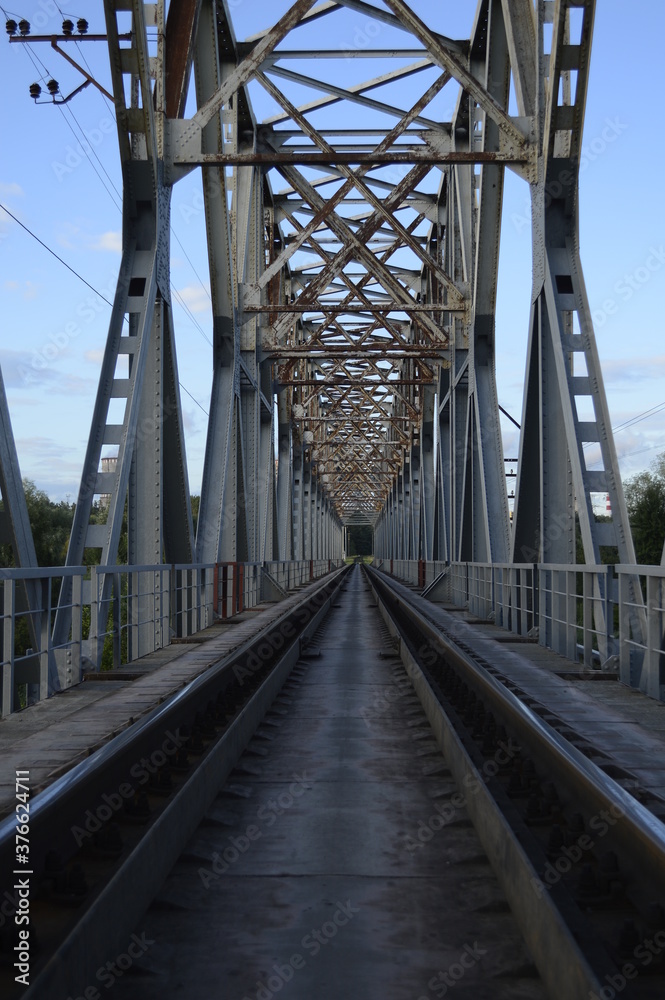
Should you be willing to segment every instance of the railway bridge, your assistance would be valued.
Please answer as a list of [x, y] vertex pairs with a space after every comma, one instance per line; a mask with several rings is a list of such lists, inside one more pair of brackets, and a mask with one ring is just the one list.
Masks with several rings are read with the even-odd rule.
[[[464, 38], [448, 5], [400, 0], [280, 0], [250, 38], [236, 32], [240, 0], [105, 0], [94, 13], [46, 34], [24, 19], [7, 19], [8, 45], [54, 54], [81, 77], [68, 95], [54, 79], [30, 87], [34, 100], [66, 105], [82, 88], [96, 87], [113, 103], [122, 171], [122, 253], [65, 565], [38, 566], [4, 386], [0, 377], [0, 516], [14, 566], [3, 570], [0, 819], [0, 977], [6, 997], [96, 1000], [112, 989], [118, 998], [293, 998], [422, 1000], [449, 994], [479, 998], [662, 998], [665, 978], [664, 567], [637, 566], [580, 256], [578, 182], [596, 0], [480, 0]], [[200, 497], [193, 517], [174, 320], [171, 206], [174, 189], [194, 172], [200, 173], [212, 312], [212, 350], [200, 354], [212, 384]], [[517, 420], [500, 407], [496, 370], [496, 306], [505, 170], [517, 175], [531, 204], [532, 293], [522, 414]], [[356, 529], [372, 529], [372, 562], [348, 559]], [[91, 69], [84, 50], [95, 41], [109, 51], [105, 76]], [[519, 427], [518, 455], [504, 456], [502, 425], [507, 418]], [[612, 513], [597, 516], [600, 495]]]

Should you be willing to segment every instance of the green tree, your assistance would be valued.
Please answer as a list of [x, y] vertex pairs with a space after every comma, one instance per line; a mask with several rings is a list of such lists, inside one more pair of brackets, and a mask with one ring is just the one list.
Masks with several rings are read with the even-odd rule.
[[624, 485], [627, 507], [632, 530], [638, 564], [660, 564], [665, 536], [665, 452], [653, 462], [650, 470], [638, 474], [627, 481]]
[[[23, 484], [27, 507], [39, 566], [59, 566], [64, 564], [74, 511], [74, 506], [66, 501], [54, 502], [29, 479], [24, 479]], [[11, 545], [5, 544], [0, 547], [0, 563], [7, 568], [15, 565]]]
[[192, 495], [190, 498], [192, 513], [194, 534], [196, 535], [197, 525], [199, 513], [200, 505], [200, 495]]
[[349, 547], [348, 555], [351, 556], [359, 555], [363, 556], [372, 554], [373, 548], [373, 528], [369, 525], [355, 525], [349, 527], [348, 533]]

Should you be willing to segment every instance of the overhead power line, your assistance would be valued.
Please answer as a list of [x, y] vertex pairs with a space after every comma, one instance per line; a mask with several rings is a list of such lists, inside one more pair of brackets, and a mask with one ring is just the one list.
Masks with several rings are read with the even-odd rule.
[[0, 208], [8, 215], [23, 229], [57, 260], [105, 302], [112, 307], [113, 303], [109, 301], [106, 297], [95, 288], [78, 272], [45, 243], [31, 230], [12, 213], [4, 204], [0, 203]]
[[[9, 216], [47, 251], [101, 299], [110, 306], [113, 307], [113, 303], [109, 300], [97, 289], [92, 285], [75, 269], [64, 260], [42, 240], [27, 226], [18, 219], [4, 204], [0, 203], [0, 207]], [[209, 417], [208, 412], [180, 381], [179, 383], [180, 387], [196, 404]]]

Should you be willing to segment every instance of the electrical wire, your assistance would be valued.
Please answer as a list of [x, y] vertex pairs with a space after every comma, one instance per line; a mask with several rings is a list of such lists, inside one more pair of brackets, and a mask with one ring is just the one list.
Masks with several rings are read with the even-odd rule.
[[189, 263], [191, 268], [211, 302], [213, 302], [209, 291], [198, 273], [177, 234], [172, 229], [172, 235], [180, 247], [184, 255]]
[[[665, 410], [665, 400], [651, 408], [641, 412], [631, 417], [612, 428], [612, 433], [616, 434], [628, 429], [638, 423]], [[585, 442], [583, 447], [586, 449], [599, 442]]]
[[[172, 290], [177, 300], [190, 319], [199, 333], [211, 347], [212, 343], [179, 292], [172, 286]], [[212, 301], [210, 293], [202, 280], [186, 250], [176, 233], [172, 231], [172, 235], [180, 247], [192, 270], [208, 298]], [[82, 151], [88, 159], [94, 171], [118, 210], [122, 212], [122, 206], [118, 203], [101, 176], [85, 147], [81, 146]], [[90, 148], [118, 198], [122, 203], [122, 196], [94, 150]], [[57, 105], [65, 121], [77, 142], [80, 142], [73, 127], [66, 117], [62, 105]], [[41, 65], [44, 74], [38, 78], [41, 82], [52, 75], [42, 60], [37, 56], [37, 60]], [[71, 108], [67, 107], [81, 134], [88, 145], [83, 128]], [[39, 68], [29, 48], [26, 45], [23, 49], [30, 59], [37, 73], [39, 74]], [[82, 59], [92, 76], [92, 71], [84, 56]], [[60, 7], [56, 2], [57, 8], [63, 18], [66, 16]], [[7, 11], [0, 5], [0, 9], [7, 15]]]
[[[35, 234], [32, 230], [18, 219], [4, 204], [0, 203], [0, 208], [8, 215], [23, 229], [56, 259], [101, 299], [110, 306], [113, 307], [113, 303], [86, 280], [83, 276], [64, 260]], [[179, 382], [180, 387], [197, 405], [209, 417], [209, 413], [204, 408], [181, 382]]]
[[[82, 61], [91, 76], [94, 76], [91, 68], [83, 52], [80, 42], [76, 39], [75, 45]], [[105, 94], [95, 88], [104, 102], [112, 116], [114, 121], [116, 121], [115, 110], [112, 103]], [[78, 15], [65, 15], [56, 1], [56, 6], [62, 17], [68, 16], [73, 18]]]
[[205, 341], [212, 347], [213, 346], [212, 342], [208, 337], [179, 291], [172, 285], [171, 288], [173, 294], [196, 328]]
[[112, 307], [113, 303], [111, 302], [88, 282], [83, 276], [64, 260], [11, 212], [4, 204], [0, 203], [0, 208], [8, 215], [49, 253], [105, 302]]
[[207, 416], [209, 416], [209, 412], [205, 410], [201, 403], [196, 399], [182, 383], [179, 383], [181, 388], [193, 401], [204, 413]]
[[[95, 151], [87, 141], [84, 130], [69, 105], [63, 106], [60, 102], [55, 102], [62, 116], [78, 144], [79, 139], [72, 125], [67, 119], [65, 111], [69, 113], [77, 126], [85, 144], [80, 146], [82, 151], [89, 161], [92, 168], [114, 203], [117, 207], [121, 208], [95, 166], [90, 155], [92, 153], [119, 198], [121, 203], [122, 197]], [[23, 51], [25, 51], [37, 73], [39, 73], [37, 62], [41, 65], [44, 75], [39, 77], [40, 82], [51, 76], [50, 72], [39, 56], [33, 59], [33, 54], [28, 46], [23, 46]], [[89, 65], [87, 70], [92, 74]], [[90, 151], [86, 150], [85, 145], [87, 145]]]
[[613, 430], [614, 434], [620, 432], [647, 418], [665, 410], [665, 401], [664, 401], [647, 410], [631, 418], [629, 418], [621, 424], [617, 425]]
[[68, 105], [65, 107], [76, 123], [78, 127], [84, 142], [89, 148], [90, 152], [80, 142], [75, 130], [67, 119], [62, 105], [57, 104], [58, 108], [77, 143], [88, 160], [92, 168], [107, 192], [116, 206], [121, 210], [121, 204], [119, 204], [97, 169], [90, 156], [91, 152], [104, 172], [119, 198], [122, 198], [96, 153], [86, 138], [85, 133], [83, 129]]

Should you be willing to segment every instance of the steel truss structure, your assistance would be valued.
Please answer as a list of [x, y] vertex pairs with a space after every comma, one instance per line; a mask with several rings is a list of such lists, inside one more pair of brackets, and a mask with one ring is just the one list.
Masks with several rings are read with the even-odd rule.
[[[418, 4], [422, 17], [404, 0], [296, 0], [274, 25], [244, 41], [236, 39], [228, 0], [105, 0], [104, 6], [124, 182], [123, 255], [67, 564], [79, 565], [87, 548], [97, 549], [101, 565], [114, 564], [128, 497], [130, 563], [334, 558], [342, 554], [344, 524], [373, 524], [376, 555], [386, 558], [456, 561], [574, 563], [577, 515], [587, 564], [600, 563], [604, 546], [616, 547], [621, 564], [635, 561], [579, 253], [578, 180], [595, 0], [479, 0], [469, 39], [454, 39], [433, 28], [439, 4]], [[198, 529], [193, 534], [178, 382], [169, 268], [170, 202], [173, 185], [196, 167], [202, 172], [213, 310], [213, 384]], [[514, 516], [509, 515], [495, 372], [495, 312], [504, 173], [508, 167], [531, 188], [534, 286]], [[335, 37], [334, 19], [350, 9], [366, 19], [367, 45], [342, 50], [311, 45], [311, 38]], [[613, 519], [599, 524], [593, 515], [592, 494], [609, 493]], [[111, 496], [105, 525], [91, 522], [93, 500], [102, 493]], [[115, 472], [100, 472], [102, 449], [112, 444], [119, 451]], [[253, 87], [271, 112], [259, 122], [249, 96]], [[602, 469], [587, 467], [586, 443], [599, 446]], [[55, 628], [66, 639], [68, 594]], [[192, 77], [198, 110], [185, 115]], [[111, 417], [113, 400], [121, 400], [122, 418]]]

